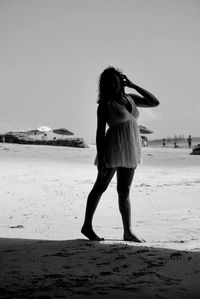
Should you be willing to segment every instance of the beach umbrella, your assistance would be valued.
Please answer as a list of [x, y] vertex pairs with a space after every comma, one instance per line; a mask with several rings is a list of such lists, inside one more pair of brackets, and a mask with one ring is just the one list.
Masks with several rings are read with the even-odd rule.
[[74, 135], [74, 133], [64, 128], [59, 128], [61, 129], [55, 129], [54, 128], [53, 133], [61, 135], [69, 135], [67, 136], [71, 135]]
[[150, 130], [145, 127], [146, 126], [139, 125], [140, 134], [150, 134], [154, 132]]
[[42, 133], [46, 133], [52, 131], [53, 131], [50, 127], [46, 126], [41, 126], [36, 129], [36, 130]]

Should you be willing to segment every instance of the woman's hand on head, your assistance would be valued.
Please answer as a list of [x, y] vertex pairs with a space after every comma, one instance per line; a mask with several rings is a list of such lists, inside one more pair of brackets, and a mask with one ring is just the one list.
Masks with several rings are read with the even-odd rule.
[[129, 80], [127, 76], [122, 73], [120, 74], [121, 76], [121, 78], [123, 82], [123, 85], [128, 87], [132, 87], [132, 85], [133, 83]]

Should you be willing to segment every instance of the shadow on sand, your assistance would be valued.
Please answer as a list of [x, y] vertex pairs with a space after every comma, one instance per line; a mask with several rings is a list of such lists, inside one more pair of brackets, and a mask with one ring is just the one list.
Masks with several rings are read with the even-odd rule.
[[168, 298], [200, 298], [200, 252], [189, 252], [173, 250], [162, 248], [156, 248], [134, 245], [134, 243], [124, 242], [113, 242], [107, 241], [98, 243], [80, 239], [76, 240], [58, 241], [33, 240], [21, 239], [10, 239], [2, 238], [0, 241], [0, 298], [35, 298], [39, 299], [70, 298]]

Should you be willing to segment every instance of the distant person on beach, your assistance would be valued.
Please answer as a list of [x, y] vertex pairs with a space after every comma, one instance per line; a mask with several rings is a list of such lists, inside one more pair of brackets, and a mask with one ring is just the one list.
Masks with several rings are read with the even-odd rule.
[[166, 139], [163, 139], [163, 147], [167, 146], [166, 145]]
[[143, 136], [141, 136], [141, 142], [143, 146], [143, 147], [147, 147], [148, 145], [147, 138]]
[[143, 146], [146, 147], [147, 147], [147, 142], [144, 138], [144, 140], [142, 140]]
[[[124, 232], [123, 239], [127, 241], [141, 242], [132, 231], [131, 224], [131, 208], [129, 196], [130, 189], [136, 167], [141, 160], [141, 139], [137, 121], [139, 114], [137, 107], [155, 107], [159, 105], [159, 102], [154, 95], [130, 81], [127, 77], [118, 70], [112, 67], [107, 67], [100, 76], [99, 83], [98, 105], [97, 112], [97, 125], [96, 138], [97, 156], [95, 162], [98, 169], [97, 179], [88, 197], [87, 202], [84, 222], [81, 231], [89, 240], [96, 241], [100, 241], [105, 239], [99, 237], [93, 230], [92, 222], [94, 214], [100, 199], [103, 193], [107, 188], [115, 173], [117, 174], [117, 186], [119, 209], [121, 214]], [[134, 88], [140, 95], [132, 93], [127, 95], [125, 92], [125, 87]], [[106, 132], [106, 125], [108, 125], [108, 129]]]
[[189, 149], [190, 147], [191, 149], [192, 142], [192, 138], [190, 134], [188, 138], [187, 139]]
[[179, 148], [179, 145], [178, 147], [177, 142], [174, 142], [174, 148]]

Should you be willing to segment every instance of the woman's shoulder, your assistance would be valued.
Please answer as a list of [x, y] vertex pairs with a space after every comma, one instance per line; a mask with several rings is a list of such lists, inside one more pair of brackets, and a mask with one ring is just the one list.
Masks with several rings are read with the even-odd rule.
[[108, 103], [106, 102], [99, 102], [98, 104], [98, 108], [96, 109], [101, 110], [103, 110], [107, 109], [108, 105]]
[[97, 112], [98, 116], [105, 116], [107, 112], [108, 108], [108, 104], [104, 102], [100, 102], [98, 103]]

